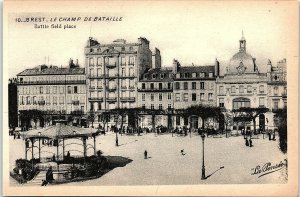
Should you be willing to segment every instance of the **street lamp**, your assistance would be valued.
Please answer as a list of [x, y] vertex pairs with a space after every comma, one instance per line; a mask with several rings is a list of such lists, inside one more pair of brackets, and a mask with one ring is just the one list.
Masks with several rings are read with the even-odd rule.
[[116, 129], [116, 136], [115, 145], [118, 146], [118, 133], [117, 135], [118, 131]]
[[41, 132], [38, 132], [39, 138], [39, 159], [41, 162], [41, 149], [40, 142]]
[[203, 133], [201, 134], [202, 142], [202, 173], [201, 180], [205, 180], [206, 179], [205, 172], [204, 156], [204, 146], [205, 134]]

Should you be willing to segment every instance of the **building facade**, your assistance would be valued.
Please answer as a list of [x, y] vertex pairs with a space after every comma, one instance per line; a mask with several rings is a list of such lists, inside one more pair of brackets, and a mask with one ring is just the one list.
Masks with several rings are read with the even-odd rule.
[[[101, 113], [118, 108], [135, 108], [137, 105], [137, 89], [138, 81], [146, 69], [150, 69], [152, 66], [152, 53], [149, 47], [149, 41], [145, 38], [139, 38], [137, 43], [126, 43], [126, 40], [118, 39], [109, 44], [102, 44], [92, 38], [90, 38], [86, 47], [85, 48], [86, 66], [87, 76], [88, 98], [89, 112], [93, 118], [96, 124], [101, 124]], [[159, 50], [156, 50], [155, 56], [160, 58]], [[114, 124], [113, 118], [111, 118], [108, 124]], [[158, 64], [156, 60], [155, 64]]]
[[[38, 127], [47, 124], [51, 124], [52, 120], [56, 118], [61, 114], [64, 118], [68, 118], [67, 115], [82, 116], [87, 112], [86, 103], [86, 76], [84, 68], [79, 68], [78, 66], [65, 68], [60, 68], [56, 66], [50, 66], [42, 65], [31, 69], [27, 69], [17, 75], [18, 102], [19, 118], [19, 126], [24, 126], [33, 125]], [[37, 117], [37, 111], [43, 112], [41, 116]], [[46, 122], [46, 115], [50, 115], [50, 120]], [[81, 124], [79, 118], [73, 121]], [[35, 112], [32, 115], [29, 111]], [[27, 117], [32, 116], [34, 117]]]

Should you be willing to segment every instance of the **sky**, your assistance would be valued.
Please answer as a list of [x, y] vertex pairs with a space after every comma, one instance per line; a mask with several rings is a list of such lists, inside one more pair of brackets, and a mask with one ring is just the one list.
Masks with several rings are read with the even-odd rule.
[[[138, 37], [144, 37], [149, 40], [151, 49], [160, 48], [162, 59], [162, 66], [171, 66], [174, 58], [178, 60], [183, 66], [196, 65], [213, 65], [216, 58], [221, 62], [221, 72], [226, 69], [230, 59], [239, 50], [239, 41], [243, 30], [247, 43], [247, 52], [257, 59], [257, 64], [262, 72], [266, 70], [266, 65], [268, 58], [274, 63], [286, 57], [287, 51], [287, 37], [290, 30], [288, 24], [290, 19], [287, 13], [287, 9], [282, 2], [269, 1], [242, 3], [237, 1], [223, 2], [199, 2], [193, 1], [189, 3], [171, 2], [139, 2], [135, 1], [130, 3], [113, 2], [104, 4], [91, 3], [84, 6], [65, 7], [52, 7], [35, 11], [28, 9], [18, 13], [14, 12], [8, 14], [7, 22], [6, 53], [8, 68], [8, 77], [14, 77], [24, 69], [47, 63], [49, 58], [49, 64], [66, 66], [70, 58], [78, 59], [80, 65], [84, 68], [84, 48], [90, 36], [95, 37], [101, 44], [110, 43], [116, 39], [122, 38], [130, 42], [137, 42]], [[16, 23], [16, 18], [34, 17], [36, 16], [48, 19], [56, 17], [83, 17], [79, 22], [61, 22], [57, 24], [64, 24], [77, 25], [74, 29], [34, 28], [34, 24], [44, 24], [49, 25], [58, 23], [45, 22], [39, 23]], [[122, 21], [117, 22], [89, 21], [83, 21], [84, 17], [99, 17], [108, 16], [122, 17]]]

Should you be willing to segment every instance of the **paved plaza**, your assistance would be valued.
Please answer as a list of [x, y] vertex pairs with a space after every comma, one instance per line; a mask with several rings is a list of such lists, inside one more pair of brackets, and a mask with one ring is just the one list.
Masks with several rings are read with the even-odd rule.
[[[134, 161], [121, 168], [116, 168], [99, 178], [82, 182], [72, 182], [65, 185], [89, 186], [94, 185], [147, 185], [192, 184], [219, 184], [250, 183], [254, 184], [259, 183], [285, 183], [287, 180], [287, 171], [285, 167], [275, 172], [259, 177], [259, 174], [252, 175], [254, 167], [270, 162], [274, 165], [279, 163], [288, 157], [278, 149], [278, 139], [275, 141], [270, 141], [261, 135], [257, 139], [253, 139], [253, 147], [246, 147], [243, 136], [233, 137], [205, 137], [205, 158], [206, 180], [201, 180], [202, 154], [202, 139], [198, 134], [194, 134], [186, 136], [171, 135], [171, 134], [157, 135], [153, 133], [140, 135], [118, 135], [119, 139], [119, 147], [115, 146], [115, 133], [108, 133], [97, 137], [97, 150], [102, 150], [104, 155], [128, 157]], [[25, 145], [22, 139], [14, 139], [10, 136], [10, 164], [12, 170], [14, 166], [14, 161], [19, 158], [24, 158], [25, 150], [24, 152]], [[66, 151], [70, 150], [71, 155], [79, 155], [83, 148], [78, 145], [81, 141], [77, 140], [69, 140], [64, 143], [75, 143], [66, 147]], [[44, 154], [52, 155], [51, 151], [56, 152], [56, 147], [44, 147]], [[144, 160], [144, 151], [147, 150], [149, 158]], [[93, 154], [93, 150], [88, 148], [88, 155]], [[88, 143], [92, 144], [93, 140], [89, 138]], [[28, 153], [28, 159], [31, 159], [31, 153]], [[184, 149], [184, 155], [180, 154], [182, 149]], [[13, 180], [11, 184], [16, 184]]]

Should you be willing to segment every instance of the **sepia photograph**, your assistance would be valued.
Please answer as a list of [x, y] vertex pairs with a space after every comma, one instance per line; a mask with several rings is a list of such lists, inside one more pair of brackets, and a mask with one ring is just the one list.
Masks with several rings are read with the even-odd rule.
[[199, 195], [296, 196], [298, 191], [298, 8], [297, 1], [139, 1], [8, 1], [4, 1], [3, 135], [3, 186], [5, 195]]

